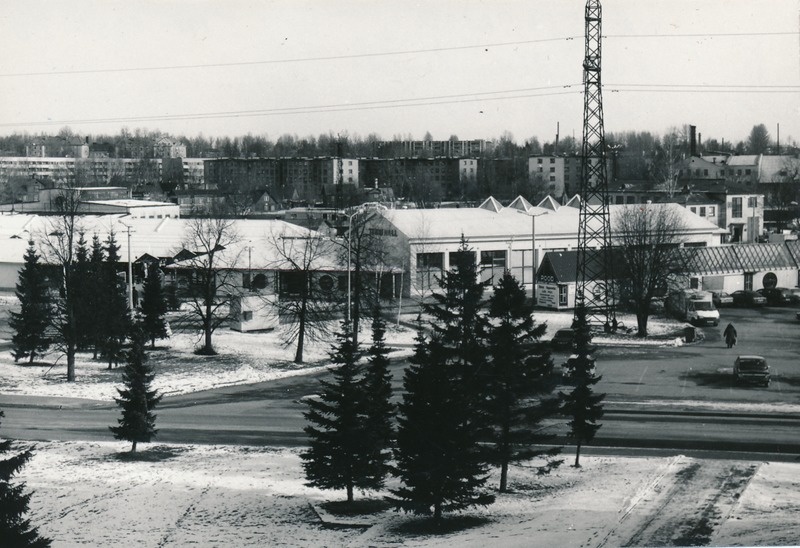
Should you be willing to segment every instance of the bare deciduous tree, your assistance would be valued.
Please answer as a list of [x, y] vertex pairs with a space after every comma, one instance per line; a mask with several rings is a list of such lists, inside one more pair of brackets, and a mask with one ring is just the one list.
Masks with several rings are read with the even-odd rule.
[[686, 225], [681, 215], [682, 211], [677, 204], [639, 204], [626, 206], [619, 212], [614, 220], [615, 245], [621, 254], [626, 266], [626, 279], [622, 281], [622, 293], [632, 302], [637, 319], [638, 336], [647, 337], [647, 324], [653, 299], [674, 284], [676, 279], [686, 274], [688, 267], [689, 253], [678, 253], [679, 246], [683, 243]]
[[288, 325], [288, 331], [284, 343], [289, 346], [296, 342], [295, 363], [302, 363], [306, 338], [312, 341], [321, 340], [331, 335], [329, 324], [339, 306], [340, 298], [334, 289], [326, 289], [318, 278], [322, 269], [333, 263], [335, 256], [334, 243], [319, 233], [299, 234], [285, 230], [269, 235], [266, 245], [274, 246], [278, 257], [269, 267], [278, 272], [278, 295], [277, 304], [280, 316]]
[[79, 335], [75, 313], [76, 299], [78, 295], [77, 287], [76, 256], [76, 243], [81, 231], [78, 213], [79, 203], [79, 190], [65, 187], [58, 194], [54, 202], [54, 207], [57, 214], [48, 219], [42, 232], [37, 238], [43, 255], [49, 263], [59, 267], [61, 271], [60, 289], [53, 316], [53, 327], [56, 333], [54, 340], [56, 347], [65, 355], [67, 362], [67, 382], [75, 382], [75, 358]]
[[212, 342], [212, 334], [227, 318], [231, 295], [240, 290], [234, 279], [234, 268], [243, 250], [236, 245], [240, 239], [233, 220], [216, 216], [191, 219], [187, 224], [182, 247], [192, 255], [181, 262], [181, 268], [186, 269], [190, 277], [185, 294], [190, 310], [190, 315], [200, 321], [203, 333], [203, 345], [197, 352], [206, 355], [216, 355]]

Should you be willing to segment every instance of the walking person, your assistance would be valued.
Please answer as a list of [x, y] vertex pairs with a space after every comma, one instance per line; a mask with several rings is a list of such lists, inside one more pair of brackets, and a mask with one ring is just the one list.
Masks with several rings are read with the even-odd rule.
[[723, 333], [727, 346], [727, 348], [730, 348], [736, 344], [737, 338], [737, 333], [735, 328], [732, 323], [729, 323], [725, 329]]

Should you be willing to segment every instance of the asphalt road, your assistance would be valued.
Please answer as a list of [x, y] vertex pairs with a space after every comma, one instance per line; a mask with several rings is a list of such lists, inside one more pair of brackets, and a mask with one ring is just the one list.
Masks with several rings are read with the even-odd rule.
[[[800, 322], [794, 319], [794, 310], [765, 308], [760, 310], [732, 309], [723, 311], [723, 323], [717, 328], [704, 328], [705, 341], [676, 348], [602, 348], [597, 352], [598, 368], [603, 377], [596, 390], [607, 394], [602, 426], [593, 445], [638, 450], [644, 448], [688, 452], [693, 451], [767, 453], [792, 460], [800, 451], [800, 414], [753, 411], [742, 404], [767, 403], [800, 403]], [[158, 410], [158, 442], [296, 446], [305, 444], [302, 398], [316, 393], [321, 373], [248, 386], [231, 387], [164, 399]], [[7, 415], [2, 423], [2, 436], [28, 440], [111, 440], [108, 427], [115, 424], [120, 412], [113, 404], [81, 401], [61, 401], [33, 398], [12, 398], [0, 395], [0, 406]], [[734, 386], [731, 369], [736, 354], [752, 353], [767, 356], [773, 370], [773, 384], [768, 388]], [[727, 350], [719, 335], [727, 321], [734, 321], [741, 339], [736, 348]], [[545, 427], [563, 433], [563, 421], [554, 421]], [[403, 364], [395, 365], [396, 387], [400, 385]], [[706, 403], [704, 410], [688, 405], [688, 401]], [[557, 364], [566, 357], [560, 353], [554, 357]]]

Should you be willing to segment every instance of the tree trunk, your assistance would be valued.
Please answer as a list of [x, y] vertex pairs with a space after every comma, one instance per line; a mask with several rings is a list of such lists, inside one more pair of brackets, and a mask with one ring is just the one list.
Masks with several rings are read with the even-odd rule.
[[132, 443], [131, 453], [136, 453], [137, 447], [137, 441], [134, 440]]
[[351, 504], [354, 500], [353, 489], [353, 485], [348, 483], [347, 488], [347, 502]]
[[70, 341], [67, 344], [67, 378], [68, 382], [75, 382], [75, 355], [76, 351], [74, 342]]
[[580, 439], [577, 443], [576, 450], [576, 457], [574, 467], [576, 468], [580, 468], [581, 466], [579, 462], [580, 457], [581, 445]]
[[637, 311], [636, 318], [637, 316], [637, 336], [643, 338], [648, 336], [647, 328], [648, 318], [649, 314], [646, 312]]
[[442, 516], [442, 506], [441, 502], [437, 501], [434, 505], [434, 516], [433, 516], [435, 521], [438, 522], [441, 520]]
[[505, 460], [501, 465], [501, 471], [500, 484], [499, 491], [503, 493], [506, 492], [507, 486], [507, 482], [508, 464]]

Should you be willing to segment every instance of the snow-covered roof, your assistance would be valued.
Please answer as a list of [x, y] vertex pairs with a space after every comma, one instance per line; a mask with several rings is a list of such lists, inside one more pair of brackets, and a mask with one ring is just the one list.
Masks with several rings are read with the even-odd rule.
[[[412, 240], [448, 240], [459, 239], [462, 235], [471, 240], [490, 239], [506, 239], [519, 236], [529, 237], [531, 230], [531, 215], [536, 215], [535, 225], [536, 237], [546, 239], [550, 237], [577, 236], [579, 211], [578, 207], [561, 207], [556, 211], [541, 207], [532, 207], [527, 213], [515, 208], [505, 207], [496, 212], [485, 208], [433, 209], [411, 210], [389, 210], [379, 212], [400, 231]], [[663, 208], [671, 209], [684, 225], [689, 233], [720, 234], [726, 232], [709, 221], [674, 203], [639, 205], [634, 207]], [[609, 205], [609, 212], [612, 232], [619, 217], [628, 205]]]
[[760, 155], [738, 155], [736, 156], [730, 156], [727, 163], [728, 166], [754, 166], [758, 164]]
[[[77, 225], [84, 233], [89, 243], [95, 233], [104, 241], [113, 229], [120, 248], [120, 256], [126, 259], [128, 254], [127, 227], [131, 226], [131, 257], [133, 261], [145, 254], [155, 257], [172, 257], [185, 247], [187, 228], [195, 219], [175, 218], [155, 219], [133, 218], [126, 215], [84, 215], [79, 218]], [[281, 220], [263, 219], [237, 219], [232, 222], [239, 241], [228, 253], [245, 256], [237, 267], [247, 268], [248, 260], [254, 268], [275, 260], [273, 241], [281, 235], [303, 238], [312, 237], [316, 232]], [[21, 263], [29, 237], [39, 242], [56, 227], [57, 217], [19, 214], [0, 215], [0, 263]], [[240, 249], [247, 249], [246, 253], [239, 253]]]

